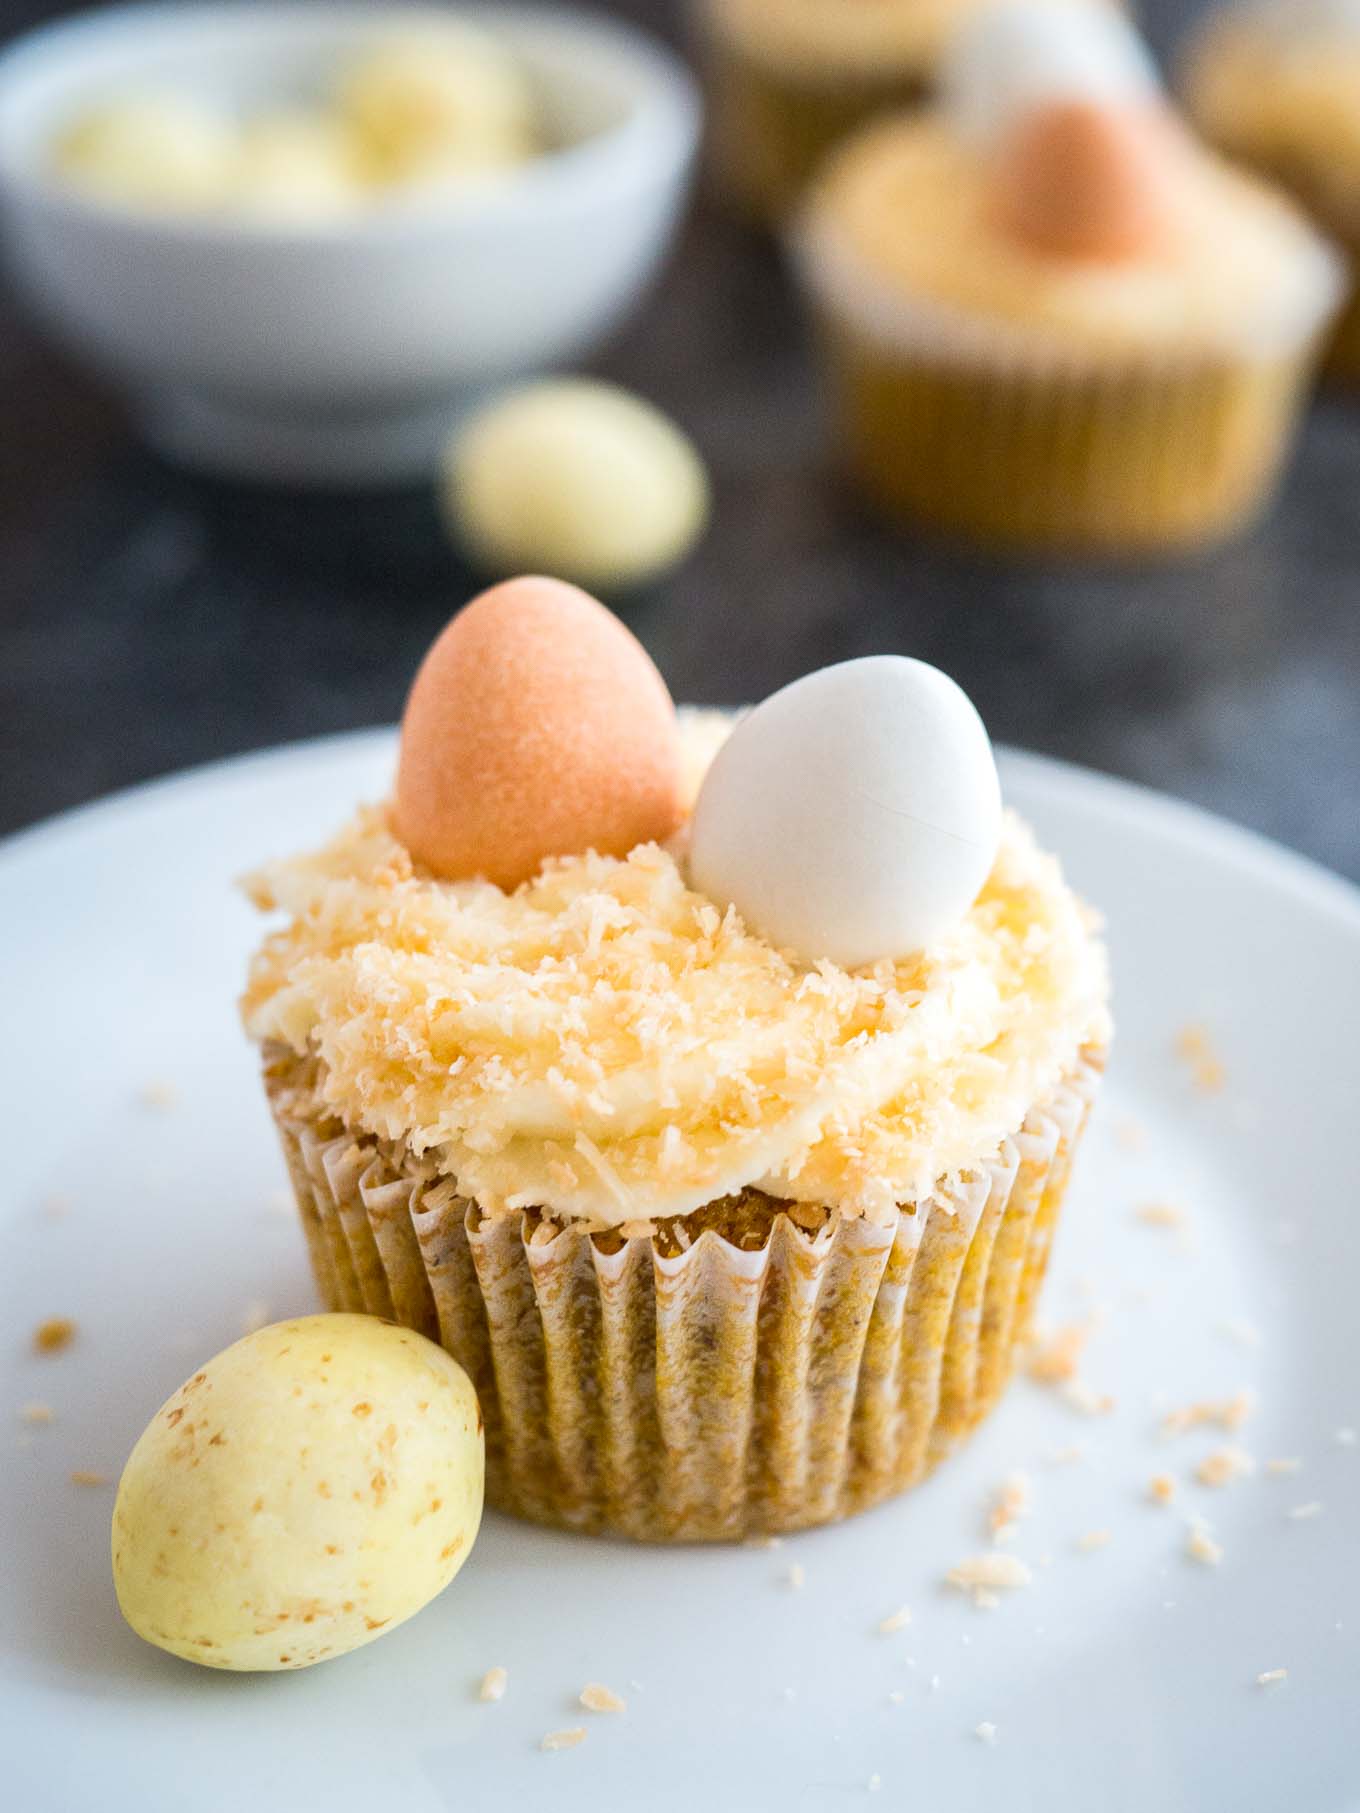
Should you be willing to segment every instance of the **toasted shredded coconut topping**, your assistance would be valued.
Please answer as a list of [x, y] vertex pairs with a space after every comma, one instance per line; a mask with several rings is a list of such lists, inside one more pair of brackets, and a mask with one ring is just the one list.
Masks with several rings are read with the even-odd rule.
[[1213, 1487], [1223, 1487], [1249, 1475], [1255, 1471], [1255, 1461], [1249, 1453], [1234, 1445], [1228, 1445], [1210, 1452], [1198, 1465], [1195, 1476], [1199, 1483]]
[[[427, 1156], [488, 1214], [532, 1207], [600, 1227], [684, 1214], [751, 1186], [781, 1200], [819, 1203], [884, 1222], [993, 1152], [1089, 1046], [1108, 1037], [1106, 958], [1085, 911], [1022, 824], [1009, 818], [994, 872], [968, 915], [930, 953], [856, 972], [797, 964], [684, 883], [682, 847], [641, 846], [623, 860], [589, 855], [554, 860], [511, 896], [484, 882], [443, 883], [416, 869], [379, 808], [366, 810], [319, 854], [266, 868], [246, 883], [258, 906], [290, 915], [255, 958], [242, 1008], [250, 1035], [318, 1055], [325, 1102], [351, 1125]], [[689, 758], [696, 777], [717, 742], [710, 713], [686, 721]]]
[[581, 1691], [579, 1696], [580, 1704], [588, 1710], [597, 1713], [621, 1713], [626, 1711], [626, 1700], [603, 1683], [588, 1683]]
[[540, 1741], [540, 1750], [547, 1752], [552, 1752], [576, 1747], [585, 1741], [587, 1734], [585, 1726], [549, 1731]]
[[484, 1702], [497, 1702], [504, 1697], [508, 1684], [508, 1673], [505, 1667], [497, 1665], [487, 1670], [480, 1683], [478, 1698]]
[[1030, 1585], [1033, 1577], [1029, 1566], [1012, 1554], [994, 1551], [965, 1559], [950, 1570], [945, 1577], [947, 1585], [975, 1594], [982, 1592], [989, 1593], [999, 1589], [1013, 1590]]

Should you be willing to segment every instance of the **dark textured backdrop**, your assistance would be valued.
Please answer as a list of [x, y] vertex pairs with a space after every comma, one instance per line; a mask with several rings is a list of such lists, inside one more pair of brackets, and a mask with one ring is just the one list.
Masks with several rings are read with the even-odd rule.
[[[715, 471], [718, 515], [708, 542], [682, 574], [624, 611], [681, 698], [750, 699], [816, 664], [874, 650], [914, 652], [946, 666], [972, 691], [996, 736], [1160, 785], [1262, 828], [1360, 879], [1360, 400], [1327, 399], [1314, 410], [1281, 507], [1254, 536], [1208, 559], [1151, 573], [1013, 568], [878, 530], [839, 486], [825, 445], [798, 317], [773, 255], [700, 205], [661, 291], [598, 367], [669, 407], [695, 435]], [[0, 294], [0, 830], [186, 763], [291, 738], [394, 718], [423, 646], [469, 590], [423, 494], [351, 499], [288, 498], [176, 476], [134, 446], [113, 403], [38, 344]], [[677, 0], [620, 0], [616, 10], [673, 30]], [[56, 8], [0, 0], [4, 36]], [[1160, 49], [1173, 42], [1180, 6], [1162, 5], [1149, 20]]]

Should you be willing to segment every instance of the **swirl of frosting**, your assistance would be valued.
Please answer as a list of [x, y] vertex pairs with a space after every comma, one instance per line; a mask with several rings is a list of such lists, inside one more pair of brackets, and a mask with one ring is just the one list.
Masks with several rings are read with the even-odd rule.
[[[855, 972], [797, 963], [685, 885], [678, 846], [642, 845], [624, 858], [557, 858], [512, 894], [484, 882], [443, 882], [417, 869], [378, 809], [368, 809], [320, 853], [264, 869], [247, 883], [256, 904], [291, 916], [256, 955], [242, 1007], [249, 1034], [318, 1057], [325, 1098], [348, 1123], [427, 1157], [491, 1215], [531, 1207], [598, 1227], [687, 1214], [748, 1187], [879, 1219], [989, 1156], [1089, 1045], [1108, 1036], [1106, 959], [1087, 913], [1018, 821], [1008, 819], [995, 869], [970, 913], [923, 957]], [[682, 714], [691, 794], [728, 725], [714, 714]]]

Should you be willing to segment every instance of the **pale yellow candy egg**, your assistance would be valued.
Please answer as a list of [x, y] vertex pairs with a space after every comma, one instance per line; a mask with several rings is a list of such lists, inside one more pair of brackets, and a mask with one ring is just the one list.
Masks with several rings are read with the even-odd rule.
[[378, 46], [341, 76], [338, 93], [339, 112], [357, 139], [370, 180], [383, 185], [438, 186], [478, 173], [511, 167], [530, 159], [538, 150], [535, 102], [529, 83], [512, 55], [492, 35], [469, 23], [451, 20], [436, 30], [409, 34]]
[[710, 506], [706, 471], [692, 443], [667, 417], [643, 400], [613, 386], [584, 380], [550, 380], [529, 385], [497, 400], [467, 423], [451, 443], [445, 460], [444, 501], [451, 528], [475, 559], [494, 575], [528, 570], [554, 573], [587, 586], [607, 588], [643, 582], [677, 564], [703, 533]]
[[264, 114], [248, 122], [242, 130], [236, 176], [236, 203], [245, 214], [287, 222], [322, 220], [351, 213], [370, 199], [358, 146], [345, 126], [331, 115], [295, 110]]
[[219, 209], [229, 202], [234, 182], [237, 141], [229, 121], [185, 94], [147, 93], [108, 101], [77, 116], [60, 133], [53, 148], [53, 165], [66, 180], [100, 199], [134, 207], [167, 211], [203, 212]]
[[453, 1579], [472, 1547], [481, 1517], [484, 1467], [482, 1423], [473, 1386], [455, 1360], [424, 1337], [374, 1317], [336, 1314], [299, 1319], [258, 1330], [210, 1360], [158, 1411], [132, 1451], [119, 1487], [111, 1532], [114, 1581], [122, 1613], [137, 1634], [171, 1653], [216, 1668], [243, 1671], [297, 1669], [365, 1645], [420, 1610]]

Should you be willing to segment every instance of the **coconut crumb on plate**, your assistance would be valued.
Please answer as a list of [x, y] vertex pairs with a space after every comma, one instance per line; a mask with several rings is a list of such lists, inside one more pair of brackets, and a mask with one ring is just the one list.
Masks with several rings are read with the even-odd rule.
[[997, 1726], [991, 1721], [983, 1720], [974, 1729], [974, 1734], [981, 1742], [989, 1747], [995, 1746], [999, 1735]]
[[1205, 1456], [1195, 1470], [1195, 1479], [1203, 1485], [1220, 1489], [1255, 1472], [1255, 1460], [1249, 1453], [1234, 1445], [1225, 1445]]
[[905, 1693], [899, 1689], [893, 1689], [888, 1692], [886, 1697], [889, 1703], [893, 1705], [901, 1705], [905, 1703]]
[[988, 1516], [988, 1528], [994, 1536], [1027, 1514], [1032, 1509], [1032, 1491], [1030, 1479], [1022, 1472], [1016, 1471], [1007, 1476], [996, 1490]]
[[1268, 1474], [1274, 1476], [1291, 1476], [1301, 1471], [1303, 1464], [1301, 1457], [1278, 1457], [1267, 1460], [1264, 1471]]
[[1228, 1398], [1221, 1400], [1206, 1399], [1170, 1411], [1162, 1419], [1161, 1430], [1164, 1435], [1173, 1437], [1208, 1424], [1216, 1424], [1231, 1432], [1240, 1428], [1257, 1408], [1255, 1394], [1244, 1385]]
[[539, 1748], [546, 1753], [575, 1748], [585, 1741], [587, 1734], [585, 1726], [579, 1726], [549, 1732], [541, 1738]]
[[167, 1111], [175, 1107], [179, 1099], [177, 1089], [173, 1083], [165, 1079], [154, 1079], [145, 1083], [138, 1093], [138, 1100], [144, 1108], [159, 1111]]
[[597, 1713], [624, 1713], [627, 1709], [627, 1703], [620, 1695], [606, 1685], [592, 1681], [582, 1688], [579, 1697], [580, 1704], [587, 1710]]
[[1303, 1521], [1315, 1518], [1323, 1513], [1324, 1507], [1320, 1501], [1311, 1501], [1292, 1507], [1286, 1514], [1289, 1519], [1295, 1521]]
[[484, 1702], [498, 1702], [504, 1697], [508, 1684], [508, 1672], [505, 1667], [497, 1665], [488, 1669], [481, 1680], [478, 1691], [478, 1699]]
[[1277, 1668], [1256, 1674], [1255, 1685], [1263, 1688], [1282, 1683], [1288, 1679], [1288, 1670], [1284, 1668]]
[[1199, 1023], [1186, 1023], [1176, 1036], [1175, 1047], [1177, 1054], [1189, 1067], [1193, 1084], [1201, 1093], [1212, 1094], [1221, 1093], [1226, 1081], [1226, 1071], [1205, 1027]]
[[1013, 1590], [1029, 1586], [1033, 1578], [1032, 1572], [1024, 1562], [1012, 1554], [994, 1551], [967, 1558], [949, 1570], [945, 1577], [945, 1585], [971, 1594], [981, 1609], [992, 1609], [995, 1604], [995, 1594], [998, 1589]]
[[790, 1565], [785, 1576], [785, 1582], [790, 1589], [799, 1590], [805, 1585], [806, 1571], [802, 1563], [795, 1563]]
[[1158, 1473], [1150, 1479], [1148, 1489], [1148, 1496], [1152, 1502], [1161, 1505], [1168, 1505], [1173, 1502], [1177, 1491], [1177, 1481], [1168, 1473]]
[[1095, 1552], [1108, 1546], [1112, 1539], [1112, 1531], [1108, 1529], [1095, 1529], [1085, 1533], [1078, 1538], [1076, 1546], [1080, 1552]]
[[108, 1483], [108, 1476], [101, 1472], [84, 1469], [78, 1469], [71, 1472], [70, 1477], [70, 1484], [80, 1487], [102, 1487]]
[[1098, 1391], [1084, 1380], [1075, 1378], [1068, 1381], [1062, 1386], [1061, 1395], [1069, 1407], [1083, 1415], [1090, 1416], [1102, 1416], [1111, 1414], [1116, 1409], [1116, 1400], [1112, 1394]]
[[35, 1329], [33, 1336], [33, 1349], [42, 1354], [54, 1354], [70, 1346], [77, 1334], [77, 1323], [69, 1317], [59, 1316], [46, 1319]]
[[22, 1406], [19, 1412], [20, 1421], [32, 1426], [51, 1424], [55, 1418], [55, 1412], [49, 1404], [42, 1402], [30, 1402]]
[[880, 1791], [882, 1787], [882, 1778], [880, 1774], [875, 1773], [869, 1776], [866, 1785], [866, 1791], [870, 1793], [876, 1793]]
[[1334, 1436], [1334, 1441], [1337, 1446], [1344, 1447], [1351, 1447], [1357, 1444], [1357, 1433], [1354, 1428], [1347, 1426], [1336, 1429]]
[[1053, 1385], [1075, 1380], [1082, 1354], [1094, 1330], [1093, 1321], [1087, 1320], [1069, 1323], [1050, 1333], [1037, 1335], [1031, 1346], [1026, 1367], [1028, 1376], [1037, 1383]]
[[1204, 1566], [1217, 1567], [1223, 1559], [1224, 1550], [1210, 1535], [1206, 1528], [1200, 1524], [1196, 1524], [1191, 1527], [1187, 1537], [1186, 1552], [1189, 1557]]
[[1162, 1229], [1180, 1229], [1186, 1225], [1187, 1219], [1185, 1211], [1177, 1205], [1163, 1201], [1151, 1201], [1138, 1206], [1134, 1212], [1135, 1218], [1144, 1225]]
[[888, 1635], [900, 1631], [912, 1623], [911, 1609], [905, 1605], [881, 1619], [876, 1626], [877, 1634]]

